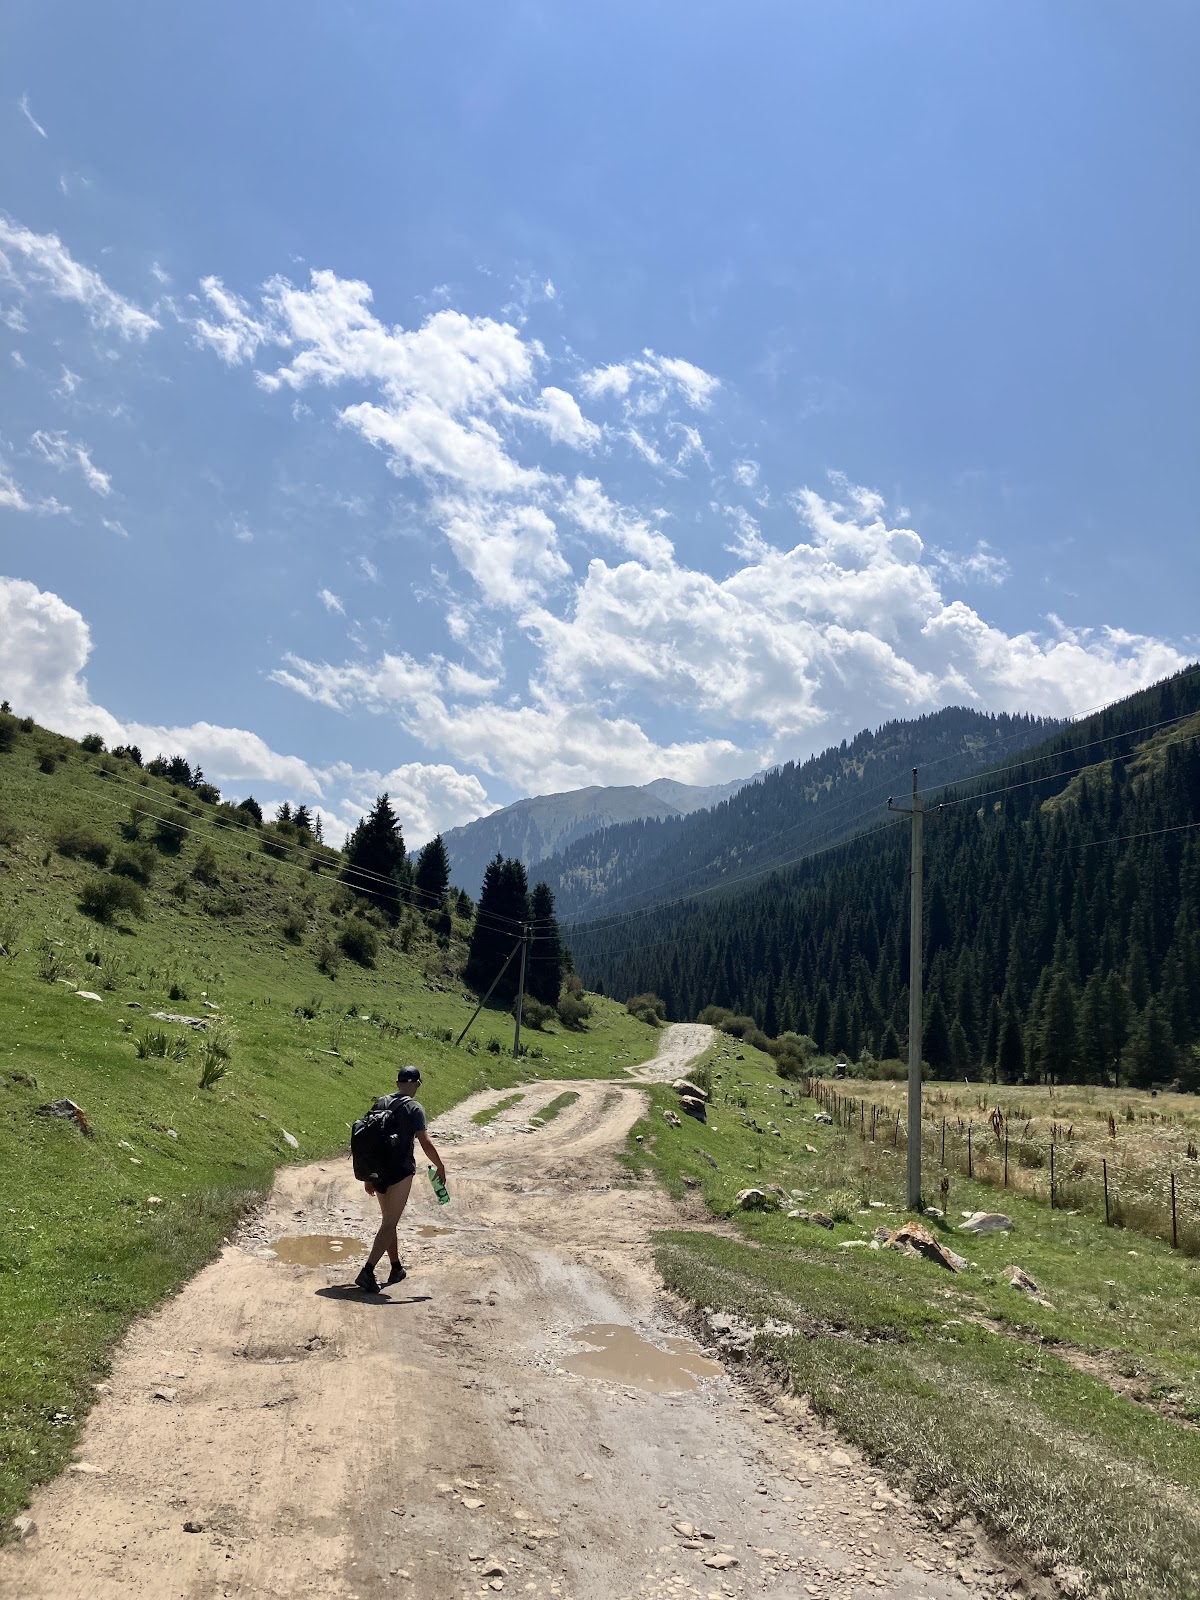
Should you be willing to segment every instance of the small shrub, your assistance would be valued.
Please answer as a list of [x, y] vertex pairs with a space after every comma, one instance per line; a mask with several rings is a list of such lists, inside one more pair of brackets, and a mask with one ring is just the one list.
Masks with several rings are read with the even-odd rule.
[[116, 876], [128, 878], [145, 887], [151, 883], [157, 859], [152, 849], [144, 845], [136, 845], [131, 848], [120, 848], [115, 853], [110, 870]]
[[51, 774], [56, 770], [57, 764], [57, 758], [53, 752], [47, 751], [43, 751], [40, 755], [38, 765], [41, 772], [45, 774]]
[[6, 713], [0, 715], [0, 754], [11, 752], [15, 746], [16, 740], [17, 723], [15, 718]]
[[569, 994], [577, 998], [582, 998], [584, 994], [584, 986], [577, 973], [571, 972], [566, 975], [563, 982], [563, 989]]
[[330, 898], [329, 907], [331, 914], [336, 917], [341, 917], [350, 911], [355, 905], [355, 896], [343, 885], [339, 885], [334, 891]]
[[181, 1061], [187, 1058], [189, 1051], [189, 1041], [186, 1034], [172, 1036], [161, 1029], [148, 1031], [135, 1037], [135, 1048], [138, 1059], [148, 1059], [157, 1058]]
[[626, 1009], [629, 1014], [655, 1028], [661, 1026], [666, 1020], [666, 1003], [654, 993], [644, 993], [627, 999]]
[[218, 1019], [210, 1024], [204, 1033], [201, 1054], [201, 1076], [199, 1086], [204, 1089], [211, 1088], [227, 1074], [236, 1036], [231, 1026], [223, 1020]]
[[527, 994], [521, 1002], [514, 1000], [512, 1013], [516, 1016], [519, 1004], [522, 1025], [540, 1031], [555, 1015], [555, 1009]]
[[245, 901], [241, 895], [231, 892], [224, 892], [210, 896], [203, 907], [209, 915], [219, 919], [228, 919], [242, 916], [245, 911]]
[[181, 807], [175, 806], [168, 811], [154, 816], [154, 835], [156, 844], [162, 853], [176, 855], [181, 852], [189, 827], [188, 813]]
[[302, 939], [305, 925], [303, 918], [297, 909], [293, 907], [288, 910], [281, 925], [281, 932], [287, 941], [294, 944], [299, 944]]
[[498, 1038], [493, 1037], [488, 1040], [486, 1047], [489, 1053], [499, 1055], [502, 1051], [503, 1047], [502, 1043]]
[[72, 859], [81, 859], [102, 867], [108, 863], [110, 852], [109, 844], [89, 829], [76, 825], [70, 825], [59, 830], [54, 839], [55, 848], [59, 854]]
[[181, 876], [171, 885], [170, 894], [181, 904], [186, 903], [191, 894], [191, 884], [186, 877]]
[[557, 1015], [563, 1026], [574, 1031], [582, 1031], [585, 1024], [592, 1014], [592, 1005], [580, 996], [565, 989], [559, 1000], [557, 1007]]
[[219, 864], [215, 853], [210, 845], [204, 843], [199, 850], [191, 874], [194, 879], [209, 887], [216, 887], [219, 882]]
[[16, 826], [5, 817], [0, 816], [0, 845], [10, 849], [17, 843], [20, 836], [19, 831]]
[[20, 727], [22, 732], [27, 734], [35, 731], [36, 725], [33, 716], [26, 716], [20, 720]]
[[142, 916], [144, 909], [143, 896], [135, 883], [125, 878], [104, 877], [95, 879], [84, 885], [79, 901], [80, 909], [95, 920], [106, 924], [112, 921], [116, 913], [126, 911], [135, 916]]
[[341, 964], [341, 955], [338, 947], [327, 938], [323, 938], [318, 944], [316, 952], [316, 963], [318, 971], [332, 979], [337, 977]]
[[104, 738], [97, 733], [90, 733], [80, 738], [80, 749], [90, 754], [103, 754], [106, 748]]
[[0, 958], [10, 959], [16, 956], [23, 925], [14, 911], [5, 911], [0, 914]]
[[340, 934], [339, 941], [342, 952], [348, 957], [365, 967], [373, 967], [378, 951], [378, 938], [373, 928], [361, 918], [355, 917], [348, 922]]
[[825, 1209], [829, 1217], [836, 1222], [849, 1222], [856, 1211], [858, 1203], [857, 1198], [851, 1191], [843, 1189], [834, 1191], [828, 1195]]
[[260, 841], [260, 849], [273, 859], [286, 860], [290, 857], [291, 847], [288, 841], [280, 836], [276, 829], [276, 825], [267, 825], [264, 829]]

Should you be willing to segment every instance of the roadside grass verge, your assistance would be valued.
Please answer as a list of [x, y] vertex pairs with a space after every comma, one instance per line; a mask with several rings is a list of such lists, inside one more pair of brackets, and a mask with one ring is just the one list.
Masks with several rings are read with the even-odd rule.
[[518, 1092], [504, 1097], [500, 1100], [474, 1114], [471, 1119], [474, 1124], [482, 1127], [487, 1125], [504, 1112], [512, 1108], [524, 1099], [524, 1093]]
[[559, 1095], [531, 1117], [531, 1125], [539, 1128], [551, 1121], [578, 1101], [580, 1097], [578, 1092], [568, 1091]]
[[[1186, 1420], [1200, 1421], [1200, 1271], [1195, 1263], [1151, 1240], [952, 1176], [949, 1220], [934, 1230], [970, 1263], [961, 1275], [869, 1245], [874, 1228], [903, 1221], [903, 1159], [813, 1119], [817, 1108], [775, 1075], [771, 1061], [744, 1047], [718, 1043], [707, 1059], [714, 1076], [709, 1122], [670, 1127], [661, 1115], [676, 1099], [668, 1088], [653, 1088], [651, 1113], [632, 1131], [626, 1159], [633, 1168], [653, 1171], [675, 1194], [699, 1190], [712, 1211], [733, 1221], [745, 1241], [676, 1231], [657, 1240], [657, 1259], [666, 1284], [696, 1307], [730, 1312], [757, 1326], [756, 1348], [777, 1375], [913, 1494], [969, 1510], [1043, 1569], [1078, 1568], [1116, 1600], [1195, 1600], [1200, 1594], [1200, 1431]], [[795, 1193], [791, 1208], [849, 1214], [830, 1231], [781, 1212], [754, 1215], [737, 1210], [737, 1191], [771, 1182]], [[962, 1210], [1003, 1209], [1015, 1220], [1013, 1233], [975, 1237], [950, 1225]], [[1032, 1274], [1049, 1307], [1009, 1287], [1003, 1271], [1011, 1263]], [[767, 1334], [764, 1322], [790, 1324], [792, 1335]]]
[[[114, 1345], [134, 1318], [150, 1311], [214, 1256], [244, 1210], [268, 1191], [277, 1165], [328, 1157], [347, 1146], [350, 1124], [411, 1060], [423, 1071], [422, 1101], [431, 1118], [480, 1088], [511, 1089], [536, 1077], [614, 1077], [653, 1052], [655, 1035], [611, 1000], [598, 997], [586, 1032], [547, 1027], [528, 1054], [511, 1060], [512, 1016], [485, 1009], [461, 1049], [452, 1045], [476, 1004], [459, 980], [464, 925], [447, 949], [419, 916], [381, 928], [375, 967], [343, 961], [332, 976], [317, 969], [320, 950], [346, 918], [345, 893], [332, 877], [265, 855], [254, 832], [214, 830], [209, 808], [182, 794], [191, 829], [170, 853], [154, 853], [141, 917], [123, 915], [103, 929], [78, 910], [82, 888], [99, 870], [94, 862], [56, 853], [53, 840], [79, 820], [118, 851], [130, 816], [129, 788], [162, 804], [172, 789], [122, 762], [115, 776], [71, 742], [43, 733], [24, 736], [0, 760], [0, 1247], [0, 1540], [34, 1487], [66, 1466]], [[215, 1020], [232, 1029], [226, 1075], [201, 1088], [207, 1031], [152, 1019], [156, 1010]], [[38, 1109], [63, 1097], [82, 1107], [93, 1135]], [[52, 773], [39, 769], [39, 751], [51, 741], [61, 757]], [[216, 889], [192, 875], [206, 847], [205, 875]], [[76, 988], [100, 994], [99, 1001], [76, 998]]]

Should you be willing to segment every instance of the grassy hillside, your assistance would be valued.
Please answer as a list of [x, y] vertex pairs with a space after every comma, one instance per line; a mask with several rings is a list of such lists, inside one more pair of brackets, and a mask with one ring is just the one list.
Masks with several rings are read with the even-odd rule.
[[[946, 1222], [929, 1222], [940, 1242], [968, 1259], [961, 1274], [872, 1245], [875, 1230], [904, 1222], [904, 1151], [814, 1119], [819, 1109], [797, 1085], [780, 1082], [768, 1056], [727, 1040], [689, 1075], [707, 1075], [714, 1094], [708, 1125], [668, 1126], [662, 1114], [675, 1099], [665, 1086], [654, 1089], [655, 1109], [631, 1134], [628, 1161], [655, 1171], [677, 1195], [702, 1195], [709, 1209], [732, 1220], [742, 1239], [682, 1230], [659, 1238], [657, 1259], [667, 1285], [753, 1348], [781, 1380], [916, 1495], [976, 1516], [1045, 1571], [1086, 1576], [1070, 1593], [1104, 1593], [1116, 1600], [1196, 1600], [1200, 1586], [1193, 1555], [1200, 1546], [1200, 1335], [1200, 1266], [1161, 1243], [950, 1173]], [[1001, 1209], [1016, 1223], [1013, 1232], [975, 1237], [961, 1229], [962, 1212]], [[738, 1210], [739, 1190], [778, 1184], [790, 1197], [782, 1209], [762, 1214]], [[1009, 1266], [1024, 1267], [1041, 1291], [1038, 1300], [1009, 1286]], [[937, 1196], [941, 1168], [929, 1163], [925, 1188]], [[806, 1219], [819, 1210], [834, 1221], [828, 1230]], [[1149, 1112], [1150, 1096], [1129, 1095], [1131, 1102]]]
[[[611, 1002], [599, 998], [587, 1033], [524, 1033], [530, 1055], [511, 1061], [512, 1018], [485, 1011], [460, 1050], [450, 1043], [474, 1009], [458, 979], [467, 925], [456, 919], [448, 939], [409, 910], [394, 927], [381, 917], [367, 923], [379, 944], [373, 967], [338, 956], [342, 931], [363, 925], [331, 871], [332, 852], [301, 851], [122, 761], [34, 728], [18, 732], [0, 762], [0, 1006], [0, 1324], [0, 1527], [6, 1527], [32, 1486], [63, 1467], [112, 1346], [131, 1319], [172, 1291], [217, 1249], [241, 1210], [268, 1189], [276, 1165], [326, 1155], [345, 1147], [349, 1122], [413, 1060], [426, 1077], [421, 1099], [433, 1114], [480, 1086], [513, 1084], [530, 1075], [603, 1076], [651, 1053], [654, 1034]], [[135, 856], [144, 877], [141, 913], [117, 909], [108, 925], [82, 913], [81, 896], [98, 885], [135, 882], [111, 871], [118, 850]], [[188, 808], [161, 844], [151, 819], [132, 841], [131, 804], [156, 814]], [[91, 1131], [38, 1111], [63, 1096], [81, 1106]], [[221, 1023], [207, 1032], [151, 1019], [159, 1009]], [[201, 1089], [206, 1047], [226, 1076]]]

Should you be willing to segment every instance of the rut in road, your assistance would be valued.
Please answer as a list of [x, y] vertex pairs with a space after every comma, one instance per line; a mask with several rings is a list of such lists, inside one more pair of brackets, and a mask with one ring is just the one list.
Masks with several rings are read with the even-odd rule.
[[[0, 1553], [0, 1593], [28, 1600], [245, 1597], [517, 1594], [561, 1600], [647, 1600], [653, 1596], [881, 1596], [938, 1600], [990, 1592], [1003, 1581], [962, 1568], [965, 1547], [936, 1534], [876, 1473], [822, 1432], [798, 1403], [759, 1404], [739, 1381], [703, 1360], [682, 1336], [653, 1272], [649, 1233], [682, 1217], [655, 1185], [630, 1178], [613, 1159], [646, 1100], [636, 1082], [544, 1083], [485, 1129], [470, 1118], [502, 1092], [478, 1095], [437, 1122], [455, 1199], [442, 1211], [422, 1184], [401, 1226], [408, 1281], [372, 1299], [347, 1287], [374, 1224], [345, 1161], [281, 1169], [269, 1204], [175, 1300], [130, 1331], [84, 1432], [77, 1466], [39, 1494], [31, 1511], [39, 1532]], [[709, 1043], [709, 1029], [667, 1029], [658, 1058], [637, 1072], [672, 1078]], [[336, 1236], [331, 1265], [285, 1265], [267, 1246], [281, 1235]], [[580, 1099], [541, 1130], [528, 1131], [530, 1116], [569, 1086]], [[610, 1376], [582, 1371], [599, 1354]]]

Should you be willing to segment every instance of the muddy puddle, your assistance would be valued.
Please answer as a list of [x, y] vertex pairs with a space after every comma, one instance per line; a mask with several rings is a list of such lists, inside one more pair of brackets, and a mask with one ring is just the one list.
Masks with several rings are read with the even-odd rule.
[[362, 1252], [362, 1242], [349, 1236], [299, 1235], [281, 1237], [271, 1242], [270, 1248], [279, 1260], [287, 1264], [306, 1266], [320, 1266], [340, 1263]]
[[662, 1349], [644, 1339], [631, 1327], [617, 1324], [596, 1324], [576, 1330], [569, 1336], [576, 1342], [597, 1347], [567, 1356], [562, 1363], [563, 1367], [574, 1374], [604, 1379], [656, 1392], [678, 1392], [698, 1389], [700, 1379], [722, 1375], [722, 1366], [706, 1357], [694, 1342], [685, 1338], [664, 1338]]
[[420, 1238], [430, 1238], [452, 1234], [455, 1230], [451, 1228], [432, 1225], [420, 1225], [414, 1230]]

